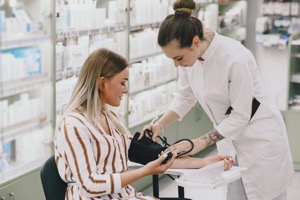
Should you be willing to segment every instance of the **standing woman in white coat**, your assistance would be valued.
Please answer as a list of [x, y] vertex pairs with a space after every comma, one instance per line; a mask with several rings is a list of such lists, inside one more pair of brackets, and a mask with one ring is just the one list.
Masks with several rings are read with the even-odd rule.
[[[162, 128], [177, 120], [181, 120], [198, 101], [214, 125], [214, 129], [202, 136], [193, 140], [195, 147], [191, 154], [196, 153], [217, 142], [219, 153], [224, 154], [229, 152], [219, 152], [225, 149], [234, 149], [239, 166], [248, 167], [247, 171], [243, 172], [241, 179], [229, 185], [227, 199], [232, 200], [283, 200], [287, 199], [287, 190], [292, 178], [294, 170], [289, 147], [286, 130], [281, 114], [263, 88], [255, 60], [251, 52], [238, 42], [232, 39], [222, 36], [211, 30], [203, 29], [201, 21], [190, 15], [195, 8], [195, 2], [191, 0], [177, 0], [173, 6], [175, 13], [168, 16], [161, 24], [158, 37], [158, 42], [166, 56], [172, 59], [179, 72], [178, 91], [176, 96], [163, 116], [155, 123], [144, 127], [152, 130], [154, 141]], [[190, 144], [186, 142], [181, 142], [169, 148], [180, 152], [190, 148]]]

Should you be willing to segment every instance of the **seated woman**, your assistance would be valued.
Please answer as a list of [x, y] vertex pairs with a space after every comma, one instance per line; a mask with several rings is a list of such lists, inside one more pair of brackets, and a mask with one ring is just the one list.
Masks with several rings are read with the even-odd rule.
[[[214, 162], [230, 158], [225, 156], [214, 156], [206, 158], [183, 158], [175, 160], [176, 152], [173, 152], [173, 156], [169, 162], [161, 164], [165, 157], [161, 156], [157, 159], [138, 169], [128, 171], [128, 150], [132, 136], [127, 129], [113, 112], [109, 110], [107, 105], [114, 106], [119, 106], [123, 96], [128, 92], [126, 84], [128, 80], [129, 72], [128, 62], [121, 56], [107, 49], [98, 49], [88, 57], [83, 66], [64, 115], [57, 125], [55, 137], [55, 152], [56, 162], [60, 176], [68, 185], [65, 198], [67, 200], [80, 199], [84, 200], [89, 199], [154, 199], [137, 192], [130, 184], [135, 181], [145, 176], [149, 175], [162, 173], [170, 167], [185, 168], [200, 168]], [[231, 167], [234, 162], [230, 161], [224, 163], [224, 168], [227, 169]], [[192, 160], [186, 163], [186, 159]]]

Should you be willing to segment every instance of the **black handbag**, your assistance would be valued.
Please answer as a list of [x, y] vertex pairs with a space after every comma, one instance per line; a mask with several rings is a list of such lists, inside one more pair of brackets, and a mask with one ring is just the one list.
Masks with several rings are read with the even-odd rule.
[[[162, 144], [152, 141], [152, 139], [147, 137], [144, 135], [139, 141], [138, 139], [140, 135], [140, 132], [136, 132], [132, 140], [129, 148], [128, 155], [130, 161], [145, 165], [149, 162], [156, 160], [161, 152], [167, 149], [171, 145], [167, 143], [167, 138], [158, 136], [157, 137], [161, 140]], [[175, 144], [185, 140], [191, 143], [191, 149], [185, 152], [181, 152], [176, 156], [178, 157], [186, 154], [193, 150], [194, 146], [193, 142], [191, 140], [187, 139], [181, 139], [174, 143]], [[147, 132], [151, 137], [152, 133], [152, 132], [146, 128], [145, 132]]]

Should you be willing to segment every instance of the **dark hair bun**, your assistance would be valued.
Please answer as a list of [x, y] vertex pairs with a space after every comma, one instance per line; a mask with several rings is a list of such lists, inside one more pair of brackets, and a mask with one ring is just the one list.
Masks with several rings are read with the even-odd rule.
[[173, 10], [174, 8], [175, 14], [177, 12], [186, 14], [191, 15], [192, 11], [196, 8], [196, 2], [195, 4], [194, 0], [176, 0], [173, 5]]

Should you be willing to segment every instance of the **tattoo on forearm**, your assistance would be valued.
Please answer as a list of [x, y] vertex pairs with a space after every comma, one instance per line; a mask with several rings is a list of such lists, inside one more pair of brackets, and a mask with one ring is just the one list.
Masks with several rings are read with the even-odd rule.
[[211, 130], [211, 131], [207, 133], [203, 136], [199, 137], [202, 139], [206, 142], [207, 146], [209, 146], [225, 138], [220, 134], [218, 132], [216, 129], [215, 129]]

